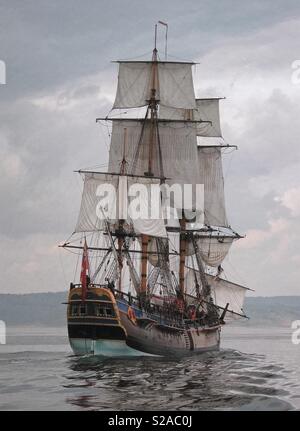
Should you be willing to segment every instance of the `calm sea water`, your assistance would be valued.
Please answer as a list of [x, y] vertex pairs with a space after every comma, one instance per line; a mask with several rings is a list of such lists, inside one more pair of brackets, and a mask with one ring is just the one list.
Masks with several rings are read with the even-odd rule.
[[35, 328], [8, 328], [7, 345], [0, 345], [0, 410], [153, 410], [157, 409], [178, 410], [283, 410], [300, 409], [300, 345], [291, 344], [291, 329], [268, 327], [260, 328], [231, 326], [224, 328], [221, 351], [217, 353], [197, 355], [178, 360], [147, 357], [135, 359], [100, 360], [96, 358], [80, 358], [73, 356], [68, 344], [64, 328], [39, 329]]

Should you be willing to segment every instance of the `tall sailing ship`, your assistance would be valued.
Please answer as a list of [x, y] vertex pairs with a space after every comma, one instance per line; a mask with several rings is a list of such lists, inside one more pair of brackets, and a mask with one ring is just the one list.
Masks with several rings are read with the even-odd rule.
[[[222, 138], [219, 114], [219, 98], [195, 98], [192, 72], [193, 62], [159, 60], [156, 44], [150, 61], [118, 61], [119, 69], [116, 98], [110, 116], [96, 120], [111, 122], [112, 128], [108, 172], [78, 171], [84, 180], [82, 200], [75, 232], [61, 247], [78, 251], [81, 267], [79, 284], [70, 283], [67, 315], [69, 340], [75, 354], [83, 355], [87, 354], [109, 356], [163, 355], [182, 355], [219, 349], [221, 326], [235, 318], [246, 317], [243, 311], [243, 301], [247, 288], [226, 279], [221, 265], [234, 241], [241, 237], [230, 226], [226, 217], [222, 165], [223, 143], [206, 143], [211, 138]], [[175, 186], [184, 191], [187, 184], [193, 187], [188, 199], [168, 192]], [[143, 216], [134, 216], [132, 208], [134, 199], [132, 192], [140, 189], [137, 210], [144, 209]], [[148, 216], [154, 203], [148, 199], [152, 191], [157, 190], [154, 216]]]

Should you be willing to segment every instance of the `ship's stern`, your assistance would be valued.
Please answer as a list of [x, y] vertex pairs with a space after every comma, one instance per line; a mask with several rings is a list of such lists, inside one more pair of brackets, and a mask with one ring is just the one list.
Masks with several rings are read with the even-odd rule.
[[75, 355], [88, 355], [121, 356], [126, 353], [127, 348], [126, 341], [126, 331], [120, 321], [119, 313], [113, 293], [108, 288], [93, 286], [89, 287], [85, 300], [82, 299], [82, 289], [81, 285], [71, 285], [69, 294], [67, 315], [68, 327], [68, 333], [70, 345]]

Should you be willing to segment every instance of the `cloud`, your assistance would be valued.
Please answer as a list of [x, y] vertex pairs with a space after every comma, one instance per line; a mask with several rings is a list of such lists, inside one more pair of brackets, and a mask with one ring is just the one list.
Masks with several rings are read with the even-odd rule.
[[233, 245], [228, 261], [224, 263], [228, 276], [256, 290], [256, 294], [268, 295], [275, 294], [299, 294], [298, 280], [299, 274], [298, 267], [294, 264], [299, 257], [298, 239], [300, 234], [297, 217], [299, 212], [300, 150], [297, 138], [300, 133], [300, 103], [300, 86], [296, 86], [291, 82], [292, 61], [300, 55], [300, 42], [297, 34], [300, 23], [299, 17], [274, 24], [239, 38], [227, 38], [203, 57], [197, 75], [197, 95], [229, 96], [226, 100], [221, 102], [221, 111], [223, 115], [223, 134], [227, 143], [240, 146], [238, 152], [225, 151], [224, 158], [225, 187], [227, 200], [227, 210], [232, 226], [246, 236]]
[[246, 240], [237, 243], [237, 247], [240, 249], [251, 249], [256, 248], [260, 246], [264, 243], [271, 240], [279, 235], [284, 235], [287, 230], [288, 232], [289, 225], [288, 221], [284, 219], [280, 218], [281, 219], [271, 220], [268, 222], [269, 226], [267, 230], [251, 229], [246, 232]]
[[285, 191], [281, 197], [276, 197], [275, 200], [279, 202], [285, 207], [290, 210], [291, 215], [294, 217], [299, 217], [300, 215], [300, 187], [294, 187], [290, 189], [286, 191]]

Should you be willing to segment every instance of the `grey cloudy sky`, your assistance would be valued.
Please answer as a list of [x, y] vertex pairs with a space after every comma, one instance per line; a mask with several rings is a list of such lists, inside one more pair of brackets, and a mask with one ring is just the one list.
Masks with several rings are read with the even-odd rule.
[[[235, 0], [210, 1], [79, 0], [52, 0], [0, 1], [0, 59], [7, 63], [7, 85], [0, 85], [0, 191], [1, 195], [0, 230], [1, 292], [60, 291], [66, 289], [74, 274], [74, 257], [57, 249], [57, 244], [68, 237], [73, 230], [80, 201], [81, 184], [73, 169], [103, 164], [107, 161], [107, 136], [104, 129], [95, 124], [95, 117], [108, 114], [116, 87], [117, 70], [110, 60], [151, 55], [154, 23], [160, 19], [169, 23], [169, 54], [180, 59], [191, 59], [200, 62], [195, 71], [196, 96], [227, 96], [222, 103], [222, 123], [225, 142], [239, 146], [239, 151], [225, 155], [225, 175], [228, 213], [232, 226], [247, 237], [235, 244], [225, 267], [228, 275], [256, 290], [256, 295], [300, 294], [300, 225], [299, 221], [300, 211], [300, 84], [292, 83], [292, 62], [300, 58], [300, 4], [298, 0], [265, 0], [242, 2]], [[159, 46], [163, 50], [163, 35], [159, 34]]]

